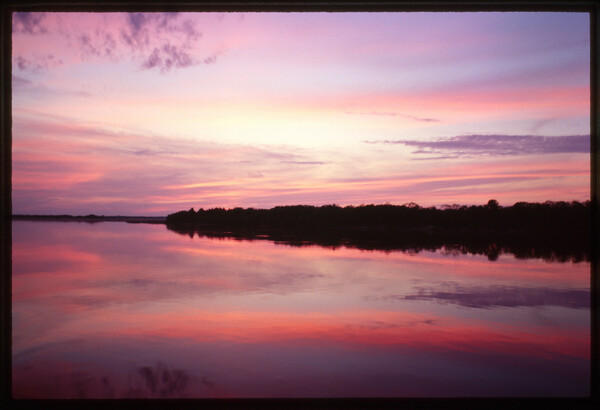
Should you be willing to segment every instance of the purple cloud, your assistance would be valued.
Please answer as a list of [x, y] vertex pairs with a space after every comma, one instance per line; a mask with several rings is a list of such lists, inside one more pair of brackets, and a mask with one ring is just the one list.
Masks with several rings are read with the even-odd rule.
[[[122, 15], [122, 24], [116, 26], [108, 24], [101, 12], [87, 18], [86, 25], [82, 27], [67, 25], [52, 15], [41, 13], [15, 13], [13, 20], [13, 33], [35, 34], [48, 33], [62, 37], [65, 42], [67, 52], [76, 53], [72, 57], [84, 60], [90, 57], [115, 60], [122, 59], [131, 59], [143, 70], [156, 69], [163, 73], [176, 69], [184, 68], [201, 64], [212, 64], [216, 62], [224, 50], [212, 50], [200, 51], [198, 42], [203, 36], [196, 21], [180, 13], [127, 13]], [[24, 51], [15, 53], [13, 64], [17, 69], [34, 71], [53, 68], [64, 63], [56, 55]]]
[[185, 34], [187, 39], [198, 39], [202, 34], [196, 30], [192, 21], [188, 19], [179, 24], [175, 22], [180, 13], [139, 13], [129, 13], [126, 18], [127, 28], [122, 30], [121, 34], [126, 43], [132, 46], [138, 47], [148, 45], [153, 37], [163, 31], [171, 33], [176, 32], [181, 32]]
[[143, 14], [145, 13], [137, 12], [139, 13], [134, 13], [128, 14], [127, 19], [127, 20], [133, 31], [133, 32], [138, 33], [146, 23], [150, 20], [149, 15]]
[[178, 31], [184, 33], [187, 41], [195, 41], [202, 37], [202, 33], [196, 29], [194, 22], [189, 19], [182, 22], [181, 26], [174, 26], [171, 30], [176, 32]]
[[25, 70], [28, 65], [28, 63], [26, 59], [21, 56], [17, 56], [15, 60], [16, 60], [17, 67], [18, 67], [20, 71]]
[[[200, 63], [192, 58], [189, 53], [195, 43], [203, 34], [196, 29], [195, 23], [190, 18], [178, 23], [177, 19], [178, 13], [133, 13], [127, 15], [127, 24], [125, 29], [121, 30], [121, 37], [125, 44], [131, 47], [132, 51], [145, 54], [147, 49], [151, 49], [150, 54], [143, 57], [142, 69], [149, 69], [157, 68], [163, 73], [175, 68], [184, 68]], [[217, 55], [206, 57], [203, 62], [209, 64], [216, 61]]]
[[222, 53], [221, 52], [217, 52], [203, 59], [203, 63], [206, 64], [211, 64], [215, 63]]
[[58, 58], [53, 54], [45, 54], [47, 55], [37, 56], [33, 60], [25, 58], [20, 55], [15, 56], [13, 62], [20, 71], [29, 70], [36, 72], [41, 70], [59, 66], [63, 64], [63, 60]]
[[34, 35], [46, 33], [48, 29], [41, 23], [44, 19], [46, 14], [44, 13], [17, 12], [13, 14], [13, 25], [12, 29], [13, 33], [24, 33]]
[[151, 20], [150, 14], [140, 13], [127, 14], [127, 28], [120, 31], [123, 40], [134, 49], [146, 46], [150, 43], [150, 35], [146, 27]]
[[159, 48], [155, 48], [151, 54], [142, 65], [142, 68], [149, 69], [157, 67], [163, 73], [168, 71], [172, 68], [182, 68], [195, 65], [195, 61], [191, 58], [189, 54], [182, 50], [170, 44], [166, 44]]
[[452, 158], [484, 155], [493, 156], [511, 156], [533, 154], [578, 153], [590, 153], [590, 137], [586, 135], [578, 135], [549, 137], [533, 135], [505, 135], [501, 134], [491, 135], [479, 135], [475, 134], [441, 138], [432, 141], [412, 140], [391, 140], [363, 141], [372, 144], [400, 144], [417, 148], [412, 154], [424, 154], [437, 156], [426, 159]]
[[83, 55], [92, 55], [98, 57], [110, 57], [114, 55], [117, 47], [117, 44], [113, 36], [109, 33], [101, 33], [97, 32], [93, 36], [88, 33], [81, 34], [77, 39]]

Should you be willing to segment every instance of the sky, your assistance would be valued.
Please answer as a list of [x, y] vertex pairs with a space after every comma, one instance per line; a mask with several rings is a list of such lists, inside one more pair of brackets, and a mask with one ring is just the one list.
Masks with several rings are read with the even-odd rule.
[[280, 205], [350, 205], [415, 202], [422, 206], [486, 204], [492, 198], [505, 207], [520, 201], [584, 201], [590, 198], [590, 25], [588, 13], [522, 12], [448, 13], [444, 12], [308, 13], [17, 13], [13, 14], [12, 43], [12, 196], [13, 214], [136, 215], [159, 216], [190, 208], [235, 207], [269, 208]]

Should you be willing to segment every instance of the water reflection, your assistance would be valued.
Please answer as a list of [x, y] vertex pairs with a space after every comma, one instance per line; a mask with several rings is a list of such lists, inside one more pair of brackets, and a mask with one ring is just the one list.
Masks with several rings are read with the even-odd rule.
[[113, 371], [105, 369], [98, 365], [92, 366], [69, 362], [35, 362], [26, 368], [17, 367], [13, 372], [15, 383], [14, 391], [16, 397], [40, 398], [45, 399], [70, 398], [189, 398], [190, 386], [200, 384], [212, 388], [215, 384], [204, 376], [200, 379], [191, 375], [185, 370], [171, 367], [160, 361], [153, 365], [131, 366], [121, 374], [117, 374]]
[[589, 262], [557, 263], [539, 259], [521, 259], [502, 251], [492, 263], [487, 255], [458, 252], [373, 252], [350, 246], [331, 248], [305, 244], [299, 247], [282, 246], [271, 241], [175, 235], [163, 226], [111, 222], [88, 224], [18, 221], [13, 223], [13, 390], [15, 397], [296, 397], [583, 396], [589, 394]]
[[452, 303], [471, 308], [519, 307], [561, 306], [576, 309], [590, 309], [590, 290], [578, 289], [567, 289], [535, 288], [512, 286], [500, 286], [496, 285], [484, 287], [478, 286], [466, 287], [456, 283], [451, 284], [443, 284], [439, 287], [416, 287], [417, 293], [406, 295], [391, 295], [390, 298], [396, 298], [406, 300], [430, 300], [448, 303]]
[[315, 245], [333, 249], [342, 247], [366, 250], [399, 251], [417, 253], [423, 251], [441, 251], [448, 254], [464, 254], [485, 255], [491, 261], [496, 261], [501, 253], [509, 253], [520, 259], [537, 258], [555, 262], [573, 262], [590, 261], [590, 231], [576, 231], [567, 233], [549, 230], [541, 231], [494, 231], [486, 230], [478, 231], [456, 230], [415, 229], [402, 231], [381, 229], [339, 228], [324, 230], [320, 229], [300, 230], [270, 230], [266, 229], [262, 231], [215, 229], [187, 224], [166, 224], [169, 230], [191, 238], [195, 235], [200, 238], [228, 238], [236, 240], [269, 240], [277, 243], [295, 247], [311, 246]]

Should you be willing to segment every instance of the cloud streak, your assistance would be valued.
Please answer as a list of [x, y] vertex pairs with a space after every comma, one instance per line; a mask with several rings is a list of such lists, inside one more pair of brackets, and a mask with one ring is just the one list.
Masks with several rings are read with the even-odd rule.
[[440, 122], [440, 120], [435, 118], [418, 117], [413, 115], [405, 114], [400, 113], [391, 111], [385, 112], [380, 111], [358, 112], [347, 111], [346, 114], [357, 115], [380, 116], [384, 116], [397, 117], [404, 118], [419, 122], [431, 123], [434, 122]]
[[432, 141], [413, 140], [387, 140], [363, 141], [370, 144], [386, 144], [393, 145], [398, 144], [416, 148], [413, 154], [437, 155], [439, 156], [426, 159], [436, 159], [481, 156], [499, 156], [536, 155], [566, 153], [590, 153], [590, 137], [586, 135], [577, 135], [550, 137], [533, 135], [509, 135], [497, 134], [487, 135], [472, 134], [437, 139]]
[[319, 161], [282, 161], [282, 163], [292, 164], [299, 165], [325, 165], [326, 163], [327, 162]]

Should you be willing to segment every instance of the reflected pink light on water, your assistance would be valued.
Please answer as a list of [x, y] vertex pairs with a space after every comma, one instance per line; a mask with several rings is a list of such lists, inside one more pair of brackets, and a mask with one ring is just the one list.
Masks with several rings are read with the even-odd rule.
[[[584, 358], [589, 358], [589, 332], [588, 328], [575, 326], [566, 333], [548, 326], [510, 325], [441, 315], [373, 310], [348, 310], [329, 313], [318, 312], [220, 311], [180, 308], [166, 313], [158, 313], [153, 309], [147, 312], [104, 309], [98, 312], [86, 312], [85, 327], [78, 322], [66, 325], [55, 332], [69, 334], [71, 338], [105, 337], [110, 338], [132, 337], [141, 339], [156, 338], [188, 339], [200, 343], [229, 342], [247, 344], [336, 345], [359, 349], [370, 346], [405, 347], [421, 350], [457, 350], [471, 352], [488, 351], [492, 352], [541, 357], [549, 357], [556, 354]], [[58, 333], [44, 342], [61, 339]]]
[[190, 256], [194, 256], [223, 257], [228, 257], [236, 260], [253, 261], [263, 261], [268, 259], [268, 256], [262, 255], [264, 254], [254, 252], [250, 254], [246, 254], [235, 251], [234, 246], [219, 248], [214, 247], [210, 248], [199, 248], [179, 246], [169, 246], [164, 248], [165, 250], [169, 251], [180, 252]]
[[34, 248], [22, 244], [13, 247], [12, 252], [13, 258], [27, 261], [34, 260], [40, 264], [47, 262], [59, 260], [74, 263], [102, 263], [102, 258], [100, 254], [74, 249], [71, 245], [57, 244], [43, 244], [39, 245]]
[[[589, 266], [585, 263], [565, 265], [544, 262], [540, 267], [540, 262], [531, 263], [526, 260], [520, 260], [511, 255], [502, 255], [492, 264], [485, 255], [464, 255], [451, 249], [433, 252], [429, 251], [414, 252], [365, 250], [346, 247], [344, 245], [334, 248], [315, 245], [307, 245], [295, 248], [294, 256], [298, 258], [319, 260], [323, 258], [330, 260], [348, 260], [376, 262], [399, 268], [372, 272], [378, 276], [395, 276], [402, 275], [402, 268], [416, 267], [420, 270], [433, 270], [463, 277], [481, 278], [484, 271], [486, 278], [494, 277], [515, 280], [521, 283], [528, 281], [534, 282], [542, 280], [557, 284], [564, 283], [580, 286], [589, 286]], [[288, 248], [284, 245], [276, 245], [268, 241], [260, 240], [249, 241], [245, 240], [220, 239], [208, 242], [208, 246], [182, 246], [178, 244], [167, 248], [168, 250], [193, 255], [233, 257], [237, 260], [252, 261], [273, 261], [283, 257], [289, 258]], [[194, 237], [195, 241], [201, 240]]]
[[387, 346], [402, 345], [417, 349], [432, 349], [476, 351], [485, 350], [523, 355], [546, 356], [556, 353], [579, 357], [589, 358], [589, 333], [584, 329], [578, 329], [568, 335], [557, 333], [552, 329], [529, 329], [457, 320], [453, 318], [397, 312], [362, 311], [330, 314], [311, 313], [301, 314], [285, 314], [266, 312], [231, 312], [215, 314], [204, 312], [191, 316], [171, 316], [164, 318], [165, 324], [174, 319], [175, 327], [167, 326], [158, 331], [154, 328], [149, 334], [164, 337], [183, 337], [201, 341], [216, 340], [227, 340], [242, 343], [295, 343], [322, 344], [339, 343], [343, 345], [366, 346]]

